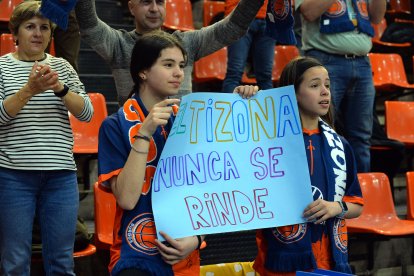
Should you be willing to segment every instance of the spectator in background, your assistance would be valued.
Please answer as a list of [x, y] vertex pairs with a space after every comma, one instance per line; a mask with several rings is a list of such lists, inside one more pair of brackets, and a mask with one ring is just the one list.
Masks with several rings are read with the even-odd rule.
[[[357, 217], [361, 214], [363, 202], [362, 194], [357, 176], [356, 165], [353, 152], [348, 142], [336, 133], [329, 124], [331, 107], [330, 78], [326, 69], [319, 61], [308, 57], [299, 57], [289, 62], [281, 73], [279, 86], [294, 85], [302, 126], [312, 190], [314, 201], [305, 208], [303, 215], [307, 222], [300, 224], [258, 230], [256, 238], [258, 247], [258, 253], [253, 268], [263, 276], [295, 276], [297, 271], [307, 271], [318, 268], [347, 273], [352, 273], [348, 262], [347, 237], [346, 223], [345, 218], [349, 219]], [[341, 159], [341, 164], [336, 160]]]
[[31, 247], [33, 220], [36, 214], [40, 223], [42, 235], [42, 257], [46, 275], [74, 275], [73, 251], [79, 202], [76, 168], [72, 150], [73, 144], [73, 137], [68, 115], [68, 110], [81, 121], [89, 121], [93, 113], [93, 108], [90, 100], [74, 69], [67, 61], [46, 54], [45, 50], [51, 39], [53, 24], [40, 13], [40, 1], [26, 1], [16, 6], [9, 21], [9, 27], [18, 47], [17, 51], [0, 57], [0, 219], [0, 275], [6, 276], [13, 275], [30, 276]]
[[[273, 87], [272, 78], [272, 73], [274, 58], [275, 40], [265, 34], [266, 26], [266, 21], [265, 21], [267, 5], [267, 0], [265, 0], [264, 4], [256, 15], [256, 17], [251, 23], [246, 34], [235, 42], [228, 46], [227, 51], [227, 71], [226, 76], [223, 82], [222, 91], [225, 92], [232, 93], [235, 87], [240, 85], [246, 62], [250, 52], [252, 53], [252, 64], [257, 82], [260, 89], [270, 89]], [[225, 0], [225, 17], [230, 14], [240, 1], [238, 0]]]
[[[105, 23], [98, 19], [94, 0], [78, 0], [76, 7], [76, 14], [80, 29], [81, 36], [110, 66], [114, 77], [117, 90], [119, 103], [123, 104], [132, 88], [133, 84], [129, 71], [129, 67], [132, 50], [136, 40], [146, 33], [153, 30], [160, 29], [162, 26], [166, 15], [165, 4], [165, 0], [130, 0], [128, 3], [130, 11], [135, 19], [135, 30], [128, 32], [124, 30], [116, 30], [112, 28]], [[181, 85], [178, 95], [179, 97], [192, 92], [192, 75], [193, 63], [197, 60], [218, 50], [236, 41], [245, 34], [250, 24], [263, 4], [264, 0], [241, 0], [239, 4], [229, 16], [213, 25], [203, 28], [199, 30], [184, 32], [177, 31], [172, 33], [182, 41], [188, 55], [188, 60], [185, 69], [185, 78]]]
[[[80, 40], [79, 27], [76, 18], [75, 11], [73, 10], [76, 0], [66, 0], [62, 1], [58, 0], [41, 0], [42, 4], [40, 10], [43, 15], [57, 25], [53, 34], [54, 40], [55, 56], [65, 58], [71, 65], [78, 73], [78, 59], [80, 47]], [[46, 52], [50, 52], [49, 48]]]
[[204, 0], [191, 0], [192, 9], [193, 21], [195, 29], [199, 29], [203, 27], [203, 6]]
[[53, 34], [54, 40], [54, 44], [56, 57], [61, 57], [67, 60], [72, 66], [76, 72], [79, 72], [78, 64], [78, 60], [80, 48], [80, 40], [81, 40], [79, 31], [79, 27], [76, 18], [75, 12], [73, 9], [69, 14], [68, 27], [66, 31], [59, 27], [56, 27]]
[[302, 24], [302, 49], [306, 56], [311, 56], [320, 60], [329, 72], [331, 83], [332, 98], [336, 116], [336, 126], [343, 126], [343, 134], [350, 143], [355, 153], [359, 172], [370, 172], [370, 138], [372, 133], [373, 117], [372, 113], [375, 95], [370, 62], [367, 55], [372, 47], [371, 37], [375, 33], [370, 23], [379, 23], [384, 16], [386, 9], [386, 0], [363, 0], [359, 1], [351, 0], [342, 1], [332, 0], [295, 0], [296, 10], [301, 12]]

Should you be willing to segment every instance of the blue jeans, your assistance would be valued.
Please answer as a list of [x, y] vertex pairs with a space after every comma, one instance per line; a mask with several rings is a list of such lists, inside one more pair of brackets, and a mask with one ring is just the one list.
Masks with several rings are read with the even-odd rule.
[[239, 86], [241, 81], [244, 70], [250, 49], [252, 48], [252, 56], [255, 75], [258, 85], [262, 89], [269, 89], [273, 88], [272, 77], [272, 73], [274, 57], [275, 40], [265, 35], [265, 28], [266, 24], [264, 19], [256, 19], [250, 24], [247, 34], [228, 47], [227, 73], [223, 83], [222, 91], [225, 92], [232, 93], [235, 87]]
[[370, 172], [370, 140], [372, 132], [373, 120], [373, 110], [375, 95], [375, 89], [373, 83], [371, 67], [368, 56], [364, 56], [353, 58], [345, 58], [344, 56], [334, 55], [320, 51], [314, 50], [306, 51], [306, 56], [311, 56], [318, 59], [326, 68], [329, 74], [331, 87], [332, 99], [336, 116], [336, 122], [340, 118], [343, 125], [344, 135], [351, 145], [355, 154], [358, 172]]
[[43, 265], [46, 275], [74, 275], [73, 251], [79, 202], [76, 172], [67, 170], [49, 171], [29, 171], [0, 168], [0, 275], [4, 276], [13, 275], [30, 276], [30, 268], [32, 237], [32, 227], [35, 214], [37, 213], [41, 229]]

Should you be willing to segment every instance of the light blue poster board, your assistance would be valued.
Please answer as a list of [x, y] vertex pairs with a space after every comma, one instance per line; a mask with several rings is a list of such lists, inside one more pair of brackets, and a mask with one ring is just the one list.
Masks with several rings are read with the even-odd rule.
[[[179, 110], [158, 164], [152, 184], [152, 196], [153, 210], [157, 231], [163, 231], [175, 238], [198, 235], [264, 228], [295, 224], [304, 222], [302, 215], [304, 209], [313, 199], [302, 131], [293, 86], [261, 91], [251, 99], [243, 99], [237, 94], [213, 93], [192, 93], [182, 98]], [[159, 234], [158, 239], [163, 240]]]

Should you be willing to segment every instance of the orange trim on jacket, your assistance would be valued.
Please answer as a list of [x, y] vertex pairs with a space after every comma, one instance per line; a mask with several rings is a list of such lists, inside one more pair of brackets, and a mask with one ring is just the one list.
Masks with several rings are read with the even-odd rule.
[[344, 196], [342, 200], [346, 202], [357, 204], [361, 205], [362, 206], [364, 205], [364, 201], [363, 198], [354, 196]]

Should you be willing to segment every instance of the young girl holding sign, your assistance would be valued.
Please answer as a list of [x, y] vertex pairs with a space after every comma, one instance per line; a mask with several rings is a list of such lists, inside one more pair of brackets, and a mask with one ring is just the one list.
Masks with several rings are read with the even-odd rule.
[[[186, 52], [177, 38], [165, 32], [155, 31], [142, 36], [136, 43], [132, 53], [130, 69], [132, 78], [135, 85], [127, 101], [117, 112], [106, 119], [100, 128], [98, 161], [99, 167], [99, 183], [111, 190], [117, 201], [117, 209], [114, 227], [114, 239], [111, 251], [110, 271], [112, 276], [123, 275], [199, 275], [199, 250], [202, 240], [201, 236], [194, 236], [177, 239], [173, 239], [165, 233], [159, 232], [166, 239], [167, 244], [162, 243], [156, 239], [156, 232], [151, 204], [151, 182], [160, 156], [173, 123], [175, 107], [181, 100], [169, 98], [177, 95], [180, 85], [184, 78], [184, 68], [186, 64]], [[256, 86], [237, 87], [235, 91], [245, 98], [253, 95], [258, 91]], [[168, 198], [164, 201], [168, 205]]]
[[351, 273], [350, 267], [348, 263], [347, 242], [347, 232], [344, 218], [355, 218], [361, 214], [363, 201], [357, 176], [356, 165], [351, 147], [345, 139], [341, 137], [328, 125], [329, 119], [331, 98], [329, 77], [327, 71], [320, 62], [312, 58], [301, 57], [293, 60], [284, 68], [280, 80], [280, 86], [294, 85], [300, 114], [309, 167], [312, 190], [314, 201], [305, 209], [303, 214], [308, 223], [258, 230], [256, 238], [259, 250], [253, 267], [263, 276], [272, 275], [294, 275], [297, 270], [309, 270], [320, 268], [342, 272]]

